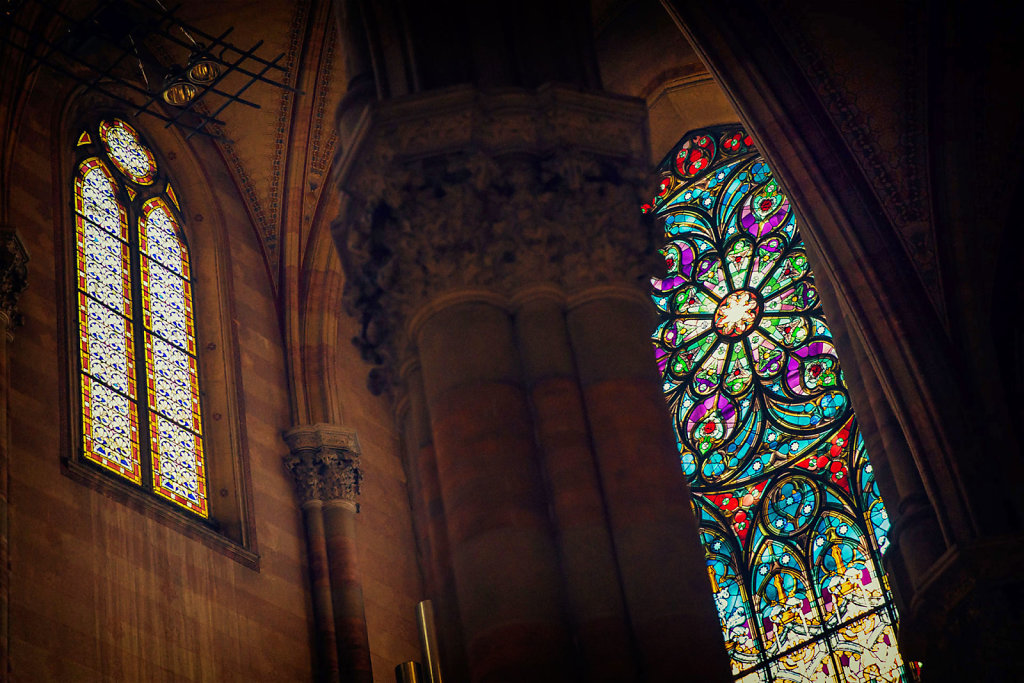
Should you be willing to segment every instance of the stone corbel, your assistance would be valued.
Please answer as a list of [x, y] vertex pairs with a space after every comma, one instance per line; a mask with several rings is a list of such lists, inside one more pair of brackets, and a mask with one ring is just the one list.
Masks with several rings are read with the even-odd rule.
[[283, 436], [290, 450], [290, 454], [284, 458], [285, 467], [292, 474], [300, 502], [304, 504], [311, 501], [343, 501], [355, 506], [361, 485], [360, 452], [355, 433], [337, 426], [322, 424], [298, 426], [287, 431]]

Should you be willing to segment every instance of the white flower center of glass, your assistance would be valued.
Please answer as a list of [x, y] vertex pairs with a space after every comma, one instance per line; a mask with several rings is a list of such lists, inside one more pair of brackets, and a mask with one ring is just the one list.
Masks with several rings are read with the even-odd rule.
[[729, 294], [721, 301], [714, 315], [714, 323], [718, 332], [727, 336], [741, 336], [751, 329], [760, 311], [760, 306], [757, 296], [751, 291], [737, 291]]

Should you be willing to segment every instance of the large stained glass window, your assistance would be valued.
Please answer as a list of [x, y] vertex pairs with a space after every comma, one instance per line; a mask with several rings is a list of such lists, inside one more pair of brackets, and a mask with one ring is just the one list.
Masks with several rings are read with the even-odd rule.
[[111, 118], [82, 133], [77, 140], [78, 162], [74, 182], [77, 278], [76, 296], [82, 424], [82, 453], [85, 460], [204, 518], [208, 514], [189, 252], [183, 235], [177, 197], [149, 147], [127, 122]]
[[876, 485], [791, 206], [747, 134], [734, 126], [697, 131], [684, 137], [660, 168], [661, 182], [651, 203], [643, 207], [664, 225], [667, 277], [653, 280], [653, 297], [662, 317], [654, 335], [655, 351], [674, 422], [682, 468], [690, 483], [720, 621], [735, 678], [744, 682], [823, 681], [841, 683], [914, 680], [914, 672], [902, 662], [895, 641], [896, 614], [881, 563], [887, 544], [888, 519]]

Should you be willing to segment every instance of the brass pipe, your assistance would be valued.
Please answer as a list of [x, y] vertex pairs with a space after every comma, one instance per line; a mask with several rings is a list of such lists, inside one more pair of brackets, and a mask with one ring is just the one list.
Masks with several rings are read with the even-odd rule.
[[439, 660], [435, 621], [433, 608], [431, 600], [423, 600], [416, 606], [416, 613], [424, 667], [429, 683], [442, 683], [442, 678]]
[[422, 673], [422, 669], [419, 663], [411, 660], [401, 663], [395, 667], [395, 671], [397, 683], [423, 683], [424, 679]]

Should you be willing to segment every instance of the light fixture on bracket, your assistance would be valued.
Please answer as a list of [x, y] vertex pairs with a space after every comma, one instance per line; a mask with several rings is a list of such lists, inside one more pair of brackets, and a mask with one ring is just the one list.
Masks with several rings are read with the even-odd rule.
[[191, 54], [185, 69], [186, 78], [193, 83], [200, 85], [208, 85], [213, 83], [217, 79], [221, 72], [221, 67], [219, 62], [208, 52], [203, 48], [202, 44], [197, 44], [198, 49]]
[[[290, 84], [289, 69], [281, 63], [286, 54], [282, 52], [268, 60], [258, 53], [264, 41], [259, 40], [247, 47], [228, 42], [233, 26], [215, 35], [177, 17], [178, 6], [166, 8], [163, 0], [94, 0], [75, 2], [64, 0], [0, 0], [0, 46], [24, 53], [29, 72], [42, 66], [85, 87], [81, 94], [92, 91], [120, 105], [132, 108], [135, 116], [147, 115], [164, 122], [166, 127], [176, 126], [186, 131], [186, 139], [199, 135], [225, 140], [221, 131], [227, 122], [220, 115], [233, 104], [260, 110], [260, 104], [244, 95], [252, 86], [263, 85], [294, 93], [302, 92]], [[173, 60], [173, 53], [188, 55], [181, 66], [174, 66], [163, 80], [152, 81], [146, 71], [163, 70], [161, 54]], [[124, 61], [137, 61], [140, 80], [125, 72]], [[162, 102], [174, 108], [173, 112], [159, 106]]]
[[168, 104], [177, 107], [182, 107], [187, 105], [193, 101], [200, 90], [184, 76], [183, 72], [179, 67], [175, 67], [168, 73], [163, 82], [161, 94], [162, 99]]

